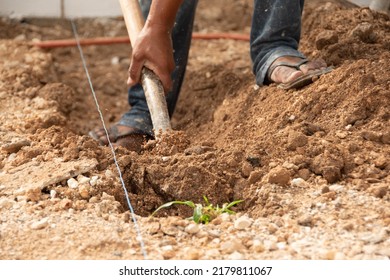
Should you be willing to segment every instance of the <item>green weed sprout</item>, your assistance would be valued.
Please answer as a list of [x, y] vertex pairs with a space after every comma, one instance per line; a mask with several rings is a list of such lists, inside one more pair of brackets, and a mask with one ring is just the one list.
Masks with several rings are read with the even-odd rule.
[[196, 204], [191, 201], [172, 201], [164, 204], [159, 207], [153, 212], [151, 216], [155, 215], [159, 210], [169, 207], [176, 204], [181, 205], [186, 205], [194, 209], [193, 216], [189, 218], [198, 224], [201, 223], [206, 224], [208, 223], [222, 213], [235, 214], [234, 210], [229, 209], [239, 203], [243, 202], [243, 200], [238, 200], [228, 203], [223, 204], [222, 209], [218, 206], [213, 206], [208, 200], [206, 196], [202, 196], [205, 202], [205, 205], [200, 204]]

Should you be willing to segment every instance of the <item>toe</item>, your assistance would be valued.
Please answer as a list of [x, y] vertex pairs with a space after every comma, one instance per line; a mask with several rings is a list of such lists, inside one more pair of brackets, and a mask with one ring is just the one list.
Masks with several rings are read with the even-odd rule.
[[303, 75], [303, 72], [295, 69], [295, 68], [283, 66], [279, 66], [281, 67], [277, 67], [273, 72], [271, 76], [272, 81], [273, 81], [276, 83], [287, 83], [292, 81]]
[[310, 61], [307, 63], [300, 66], [300, 70], [305, 74], [309, 73], [312, 71], [314, 71], [326, 68], [327, 65], [325, 61], [321, 59], [317, 59], [317, 60]]
[[98, 141], [101, 145], [107, 145], [108, 143], [105, 131], [103, 128], [98, 128], [91, 131], [90, 131], [89, 135], [94, 139]]

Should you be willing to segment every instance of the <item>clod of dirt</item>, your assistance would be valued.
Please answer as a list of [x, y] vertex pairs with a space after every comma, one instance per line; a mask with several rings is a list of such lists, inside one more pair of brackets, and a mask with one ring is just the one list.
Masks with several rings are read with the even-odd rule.
[[289, 133], [288, 137], [288, 141], [287, 145], [288, 149], [295, 151], [298, 147], [302, 147], [306, 145], [308, 142], [308, 137], [300, 132], [296, 131], [293, 131]]
[[335, 166], [324, 166], [322, 170], [322, 174], [325, 179], [326, 179], [329, 184], [334, 183], [340, 180], [341, 178], [341, 173], [340, 168], [339, 168]]
[[320, 50], [329, 45], [330, 45], [334, 44], [338, 42], [338, 36], [336, 32], [332, 30], [325, 30], [318, 34], [318, 35], [315, 42], [316, 46], [317, 49]]
[[60, 83], [53, 83], [43, 86], [37, 93], [38, 96], [46, 100], [51, 100], [56, 102], [55, 107], [65, 114], [69, 114], [75, 108], [74, 104], [75, 94], [76, 94], [72, 88], [64, 84]]
[[282, 167], [277, 167], [273, 169], [268, 173], [268, 182], [273, 184], [277, 184], [283, 186], [289, 185], [291, 178], [290, 172], [286, 169]]
[[182, 153], [188, 147], [189, 143], [189, 141], [186, 135], [183, 131], [168, 131], [170, 132], [163, 133], [158, 140], [154, 141], [147, 147], [145, 148], [153, 147], [153, 152], [158, 155], [165, 156], [174, 155], [178, 153]]
[[353, 36], [357, 36], [362, 42], [369, 43], [375, 43], [377, 39], [377, 35], [376, 34], [373, 26], [369, 23], [362, 23], [358, 25], [351, 31], [351, 33]]

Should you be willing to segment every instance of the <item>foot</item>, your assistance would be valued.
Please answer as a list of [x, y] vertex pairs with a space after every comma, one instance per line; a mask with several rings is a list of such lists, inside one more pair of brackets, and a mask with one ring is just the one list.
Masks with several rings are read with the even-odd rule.
[[[141, 152], [143, 146], [147, 140], [152, 138], [150, 136], [143, 133], [139, 130], [132, 127], [117, 124], [109, 128], [108, 129], [108, 135], [113, 146], [114, 147], [123, 147], [127, 149], [132, 151], [136, 151], [137, 153]], [[101, 128], [90, 131], [89, 135], [94, 139], [98, 141], [102, 145], [107, 145], [109, 144], [104, 128]]]
[[[325, 62], [321, 59], [310, 61], [297, 57], [285, 56], [277, 59], [272, 63], [269, 69], [269, 77], [270, 81], [279, 84], [288, 84], [293, 82], [305, 75], [317, 72], [320, 70], [325, 70], [327, 66]], [[284, 65], [283, 64], [297, 65], [297, 67]], [[281, 64], [280, 67], [276, 65]], [[300, 65], [298, 64], [303, 63]]]

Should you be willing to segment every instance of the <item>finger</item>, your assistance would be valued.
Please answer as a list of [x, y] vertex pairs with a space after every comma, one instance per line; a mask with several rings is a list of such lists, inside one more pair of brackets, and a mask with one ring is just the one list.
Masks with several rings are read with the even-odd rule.
[[132, 86], [140, 82], [141, 75], [141, 71], [145, 61], [137, 59], [134, 55], [132, 60], [128, 71], [129, 73], [128, 81], [127, 82], [129, 86]]
[[170, 90], [171, 92], [173, 82], [172, 81], [171, 76], [169, 75], [165, 75], [161, 77], [161, 82], [163, 86], [164, 90], [164, 92], [167, 94]]
[[173, 58], [171, 58], [173, 59], [168, 61], [167, 70], [163, 73], [161, 75], [161, 81], [163, 85], [165, 92], [166, 93], [167, 93], [172, 90], [173, 83], [171, 75], [175, 68], [175, 64]]

